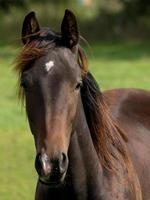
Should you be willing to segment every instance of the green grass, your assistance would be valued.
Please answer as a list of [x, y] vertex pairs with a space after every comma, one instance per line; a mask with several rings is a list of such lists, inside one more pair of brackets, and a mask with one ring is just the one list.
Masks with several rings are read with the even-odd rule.
[[9, 47], [1, 46], [0, 49], [0, 94], [1, 92], [0, 101], [0, 164], [0, 199], [5, 200], [20, 200], [22, 199], [27, 200], [34, 199], [34, 190], [36, 177], [35, 172], [33, 168], [34, 160], [34, 147], [33, 140], [28, 128], [26, 118], [24, 114], [24, 109], [22, 109], [17, 98], [16, 86], [17, 78], [14, 73], [12, 69], [12, 62], [18, 50], [14, 47]]
[[91, 69], [93, 73], [97, 79], [102, 89], [107, 89], [119, 87], [125, 87], [142, 88], [149, 89], [150, 87], [150, 77], [149, 79], [150, 71], [150, 42], [116, 42], [118, 43], [113, 42], [111, 43], [103, 43], [98, 45], [94, 45], [92, 49], [91, 61], [90, 63]]
[[[34, 199], [35, 184], [37, 179], [34, 167], [34, 143], [28, 127], [27, 120], [24, 113], [24, 108], [22, 108], [17, 98], [16, 86], [17, 84], [17, 78], [12, 69], [12, 62], [18, 51], [17, 47], [5, 46], [0, 45], [0, 50], [0, 124], [0, 194], [0, 200], [30, 200]], [[101, 43], [97, 45], [93, 45], [90, 58], [90, 68], [100, 85], [102, 90], [119, 87], [135, 87], [149, 89], [150, 87], [150, 42], [110, 42], [108, 43]]]

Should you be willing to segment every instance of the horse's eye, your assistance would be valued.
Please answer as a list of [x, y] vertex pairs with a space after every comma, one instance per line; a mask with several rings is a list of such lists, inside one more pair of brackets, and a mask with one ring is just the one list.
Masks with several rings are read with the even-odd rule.
[[77, 90], [79, 90], [80, 89], [82, 85], [82, 81], [78, 82], [75, 88]]
[[29, 81], [24, 79], [22, 80], [21, 81], [20, 86], [23, 87], [26, 91], [29, 87]]

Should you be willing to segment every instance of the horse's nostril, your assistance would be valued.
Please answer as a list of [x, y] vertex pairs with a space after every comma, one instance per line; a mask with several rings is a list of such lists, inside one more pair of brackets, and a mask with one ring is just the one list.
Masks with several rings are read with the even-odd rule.
[[50, 161], [48, 156], [44, 153], [43, 155], [42, 153], [41, 160], [43, 172], [44, 177], [45, 176], [49, 176], [51, 172], [51, 166]]
[[47, 176], [49, 175], [51, 171], [51, 167], [49, 159], [47, 155], [45, 154], [39, 154], [41, 153], [37, 154], [35, 162], [35, 167], [37, 171], [40, 176]]
[[64, 163], [65, 163], [67, 158], [66, 154], [62, 153], [61, 156], [61, 162]]
[[35, 160], [35, 167], [38, 174], [41, 175], [42, 166], [41, 161], [41, 155], [42, 154], [38, 153]]
[[68, 163], [68, 159], [66, 154], [64, 153], [62, 153], [60, 159], [59, 168], [60, 166], [60, 173], [63, 174], [67, 169]]

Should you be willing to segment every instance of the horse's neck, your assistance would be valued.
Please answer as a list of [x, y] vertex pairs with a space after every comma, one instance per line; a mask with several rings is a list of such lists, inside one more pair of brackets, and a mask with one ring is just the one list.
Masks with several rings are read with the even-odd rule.
[[115, 148], [114, 150], [119, 159], [115, 161], [115, 166], [117, 167], [117, 171], [115, 174], [108, 172], [104, 170], [97, 155], [91, 136], [86, 120], [82, 105], [81, 106], [75, 131], [72, 136], [69, 151], [69, 174], [71, 178], [72, 186], [76, 200], [106, 200], [111, 199], [113, 200], [117, 198], [121, 200], [128, 199], [128, 200], [133, 199], [137, 199], [131, 195], [131, 186], [128, 181], [127, 174], [126, 166], [119, 153]]
[[100, 200], [102, 195], [102, 190], [101, 192], [103, 182], [102, 175], [102, 168], [96, 152], [94, 147], [88, 127], [82, 106], [81, 107], [78, 116], [78, 118], [75, 131], [72, 136], [69, 151], [69, 172], [71, 176], [71, 180], [74, 192], [75, 192], [76, 198], [76, 199], [81, 200], [89, 199], [94, 200]]

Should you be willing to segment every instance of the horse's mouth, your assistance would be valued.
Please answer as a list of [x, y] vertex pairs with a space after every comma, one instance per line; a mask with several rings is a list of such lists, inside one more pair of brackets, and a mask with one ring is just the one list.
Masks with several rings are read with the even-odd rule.
[[53, 181], [49, 179], [44, 179], [40, 177], [39, 176], [39, 180], [41, 184], [46, 185], [50, 187], [55, 188], [62, 187], [63, 183], [61, 180], [57, 181]]

